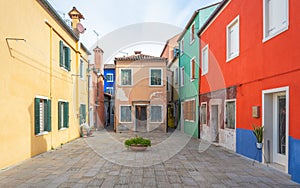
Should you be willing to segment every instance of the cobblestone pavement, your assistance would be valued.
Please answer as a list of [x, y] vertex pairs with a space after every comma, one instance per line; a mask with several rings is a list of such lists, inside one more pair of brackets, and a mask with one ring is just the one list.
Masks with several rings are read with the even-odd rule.
[[175, 131], [171, 133], [137, 133], [140, 135], [151, 138], [153, 145], [144, 152], [134, 152], [124, 148], [123, 141], [127, 138], [137, 135], [133, 133], [115, 133], [103, 131], [94, 132], [94, 137], [80, 138], [61, 147], [25, 161], [9, 169], [0, 171], [0, 187], [109, 187], [161, 187], [165, 188], [172, 187], [265, 187], [300, 187], [300, 185], [291, 181], [288, 175], [262, 164], [256, 163], [252, 166], [252, 161], [220, 147], [206, 143], [197, 139], [190, 138], [179, 132]]

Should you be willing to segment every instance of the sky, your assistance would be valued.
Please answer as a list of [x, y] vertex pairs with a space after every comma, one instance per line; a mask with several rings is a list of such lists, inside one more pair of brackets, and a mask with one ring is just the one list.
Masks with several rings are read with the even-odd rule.
[[[48, 0], [55, 10], [65, 19], [69, 19], [68, 13], [74, 5], [82, 14], [86, 18], [80, 22], [87, 29], [80, 37], [80, 41], [91, 51], [97, 45], [104, 50], [104, 63], [110, 63], [114, 56], [132, 55], [134, 50], [141, 50], [144, 54], [160, 56], [161, 52], [166, 41], [176, 34], [182, 31], [191, 17], [195, 10], [221, 1], [219, 0]], [[131, 38], [125, 42], [116, 42], [124, 39]], [[129, 35], [122, 36], [126, 31], [130, 31]], [[148, 37], [152, 32], [155, 38]], [[111, 45], [117, 43], [119, 44], [113, 45]]]

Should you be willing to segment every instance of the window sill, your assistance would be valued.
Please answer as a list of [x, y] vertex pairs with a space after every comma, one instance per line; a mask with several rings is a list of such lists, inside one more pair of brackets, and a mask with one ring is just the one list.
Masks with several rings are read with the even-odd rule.
[[194, 123], [196, 121], [192, 120], [183, 120], [186, 122]]
[[263, 41], [262, 42], [264, 43], [275, 37], [279, 35], [287, 30], [288, 30], [288, 26], [286, 27], [285, 27], [281, 29], [280, 29], [275, 33], [271, 35], [264, 37]]
[[164, 87], [164, 85], [149, 85], [149, 87]]
[[194, 38], [191, 42], [190, 40], [190, 45], [192, 45], [195, 41], [195, 40]]
[[50, 132], [47, 131], [43, 131], [45, 132], [42, 132], [36, 135], [37, 136], [41, 136], [46, 135]]
[[68, 70], [64, 67], [60, 67], [61, 69], [62, 70], [66, 72], [71, 72]]
[[238, 57], [239, 56], [239, 52], [237, 53], [232, 55], [226, 59], [226, 63], [227, 63], [232, 60]]
[[62, 128], [60, 128], [59, 131], [63, 131], [69, 129], [64, 127]]
[[233, 129], [225, 127], [224, 130], [231, 132], [235, 132], [237, 130], [235, 128]]

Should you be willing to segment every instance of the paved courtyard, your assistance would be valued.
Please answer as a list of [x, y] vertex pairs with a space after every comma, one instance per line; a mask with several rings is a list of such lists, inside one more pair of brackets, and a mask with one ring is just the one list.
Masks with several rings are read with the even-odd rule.
[[[25, 161], [20, 164], [8, 169], [0, 171], [0, 187], [110, 187], [161, 187], [165, 188], [172, 187], [287, 187], [300, 187], [300, 185], [291, 181], [289, 176], [279, 171], [256, 162], [252, 166], [252, 161], [220, 147], [189, 137], [177, 131], [169, 133], [115, 133], [104, 131], [95, 132], [93, 137], [80, 138], [61, 147]], [[149, 148], [144, 152], [134, 152], [124, 147], [123, 141], [127, 138], [136, 136], [135, 135], [143, 136], [151, 139], [153, 146]]]

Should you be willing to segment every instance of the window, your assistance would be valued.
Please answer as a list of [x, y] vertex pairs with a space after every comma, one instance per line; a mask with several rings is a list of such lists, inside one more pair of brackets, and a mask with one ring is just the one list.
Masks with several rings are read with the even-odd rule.
[[58, 103], [58, 130], [65, 128], [68, 128], [69, 126], [69, 104], [68, 102], [60, 101]]
[[202, 103], [201, 106], [201, 113], [200, 111], [201, 118], [200, 116], [201, 120], [201, 124], [203, 125], [206, 125], [207, 123], [207, 103]]
[[70, 48], [66, 46], [63, 42], [64, 41], [60, 41], [60, 60], [59, 58], [60, 63], [60, 67], [62, 67], [67, 70], [70, 71], [71, 69], [71, 63], [70, 65], [71, 60], [70, 57], [71, 53]]
[[166, 85], [167, 87], [167, 91], [169, 91], [169, 76], [167, 76], [167, 81]]
[[162, 69], [150, 69], [150, 86], [161, 86], [163, 85], [162, 78]]
[[151, 119], [150, 117], [151, 122], [162, 122], [162, 106], [151, 106], [150, 113], [151, 113], [150, 115]]
[[196, 110], [195, 108], [196, 106], [194, 98], [193, 100], [189, 100], [184, 102], [184, 120], [189, 121], [195, 121], [195, 116]]
[[110, 93], [109, 94], [113, 95], [113, 87], [106, 87], [106, 93]]
[[208, 45], [206, 45], [202, 50], [202, 75], [204, 75], [208, 73]]
[[239, 16], [233, 20], [227, 27], [227, 61], [228, 61], [238, 56], [239, 56]]
[[107, 82], [113, 82], [113, 74], [112, 73], [108, 73], [107, 72], [106, 77]]
[[130, 122], [132, 121], [131, 117], [132, 113], [131, 106], [120, 106], [120, 122]]
[[86, 105], [84, 104], [80, 104], [80, 108], [79, 111], [80, 109], [80, 114], [79, 123], [81, 124], [86, 122]]
[[35, 98], [34, 106], [35, 114], [35, 135], [39, 135], [44, 133], [45, 132], [50, 132], [51, 130], [51, 100], [43, 98]]
[[178, 68], [176, 68], [175, 71], [175, 81], [174, 79], [176, 85], [177, 83], [178, 85]]
[[180, 50], [181, 48], [180, 53], [182, 56], [184, 52], [184, 40], [183, 38], [180, 42]]
[[288, 29], [288, 0], [264, 0], [263, 3], [264, 3], [263, 8], [264, 6], [264, 41], [265, 41], [271, 38]]
[[225, 127], [229, 129], [235, 129], [235, 124], [236, 108], [236, 104], [235, 100], [230, 100], [225, 102]]
[[184, 67], [181, 67], [181, 75], [180, 73], [181, 77], [181, 81], [180, 79], [181, 83], [181, 87], [185, 86], [184, 85], [184, 81], [185, 77], [184, 76], [185, 72], [184, 71]]
[[121, 69], [121, 78], [120, 82], [121, 81], [120, 85], [125, 86], [131, 86], [132, 84], [132, 69]]
[[191, 45], [194, 41], [195, 37], [195, 24], [193, 23], [190, 28], [190, 43]]
[[80, 78], [83, 79], [84, 79], [84, 73], [85, 75], [84, 70], [84, 64], [83, 60], [80, 60]]
[[190, 78], [192, 82], [195, 78], [195, 74], [196, 66], [195, 57], [191, 59], [190, 62], [190, 69], [191, 73], [190, 71]]

